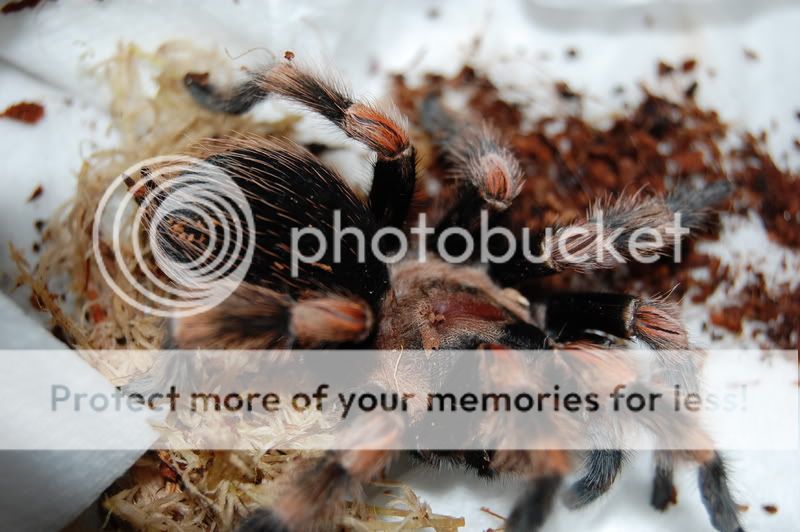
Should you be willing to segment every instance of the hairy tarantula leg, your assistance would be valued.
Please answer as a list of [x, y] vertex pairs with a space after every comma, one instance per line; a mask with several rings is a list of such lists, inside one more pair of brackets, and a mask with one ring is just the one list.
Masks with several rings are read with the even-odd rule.
[[619, 474], [627, 457], [626, 453], [620, 450], [594, 450], [589, 452], [585, 460], [586, 473], [572, 484], [564, 494], [563, 499], [566, 506], [571, 509], [576, 509], [591, 503], [607, 492], [611, 487]]
[[687, 389], [696, 389], [698, 383], [697, 378], [703, 357], [691, 349], [686, 328], [682, 321], [678, 305], [662, 297], [640, 298], [625, 294], [609, 293], [569, 293], [550, 295], [546, 303], [546, 328], [561, 341], [582, 338], [593, 330], [625, 339], [638, 339], [654, 350], [654, 354], [664, 378]]
[[246, 81], [232, 88], [227, 94], [217, 90], [208, 83], [208, 74], [187, 73], [184, 78], [184, 83], [194, 99], [204, 107], [212, 111], [235, 115], [242, 114], [248, 111], [265, 98], [269, 95], [260, 87], [256, 77], [251, 77]]
[[377, 154], [369, 200], [370, 207], [379, 224], [400, 227], [405, 221], [416, 183], [416, 151], [409, 138], [402, 118], [393, 110], [385, 111], [366, 103], [354, 101], [342, 88], [333, 83], [325, 81], [287, 61], [252, 74], [248, 80], [224, 94], [195, 74], [186, 74], [184, 81], [189, 91], [200, 104], [213, 110], [230, 113], [243, 113], [260, 101], [272, 94], [279, 95], [304, 106], [328, 119], [350, 137], [365, 144]]
[[556, 495], [562, 480], [560, 475], [552, 475], [531, 480], [521, 498], [517, 500], [507, 521], [505, 529], [510, 532], [533, 532], [540, 529], [551, 512]]
[[[690, 388], [696, 385], [696, 359], [691, 356], [681, 358], [681, 353], [690, 349], [687, 333], [680, 319], [677, 307], [661, 299], [645, 300], [622, 294], [588, 294], [553, 295], [547, 305], [547, 327], [578, 335], [582, 330], [597, 329], [624, 338], [638, 337], [655, 349], [664, 370], [680, 383]], [[656, 466], [651, 503], [656, 508], [663, 511], [674, 498], [672, 475], [674, 459], [687, 456], [700, 463], [699, 480], [702, 497], [713, 525], [722, 532], [742, 531], [738, 521], [737, 509], [729, 490], [723, 460], [718, 452], [683, 452], [667, 450], [656, 452]], [[588, 458], [589, 473], [572, 486], [565, 502], [572, 507], [580, 506], [580, 493], [587, 486], [592, 486], [592, 469], [597, 468], [610, 481], [594, 498], [608, 489], [622, 465], [622, 460], [606, 462], [608, 453], [621, 453], [621, 451], [592, 451]], [[688, 419], [685, 427], [694, 437], [709, 443], [701, 427], [693, 426]]]
[[172, 346], [182, 348], [233, 349], [256, 349], [282, 347], [312, 348], [321, 346], [360, 342], [371, 334], [373, 323], [373, 314], [368, 304], [356, 298], [350, 298], [335, 294], [312, 293], [298, 301], [294, 301], [287, 295], [251, 283], [242, 283], [225, 301], [205, 312], [173, 320], [169, 342]]
[[445, 464], [449, 467], [463, 466], [469, 471], [474, 472], [478, 477], [489, 479], [494, 479], [498, 473], [492, 465], [492, 462], [495, 451], [491, 450], [434, 450], [432, 451], [410, 451], [409, 455], [412, 460], [438, 469], [442, 468]]
[[[612, 268], [621, 263], [640, 258], [649, 259], [673, 252], [683, 233], [703, 228], [710, 220], [712, 206], [724, 200], [730, 194], [731, 186], [726, 182], [714, 182], [699, 190], [679, 187], [666, 197], [645, 197], [640, 193], [623, 195], [612, 201], [598, 202], [589, 212], [586, 218], [531, 238], [523, 238], [523, 245], [518, 245], [508, 260], [491, 262], [490, 275], [503, 285], [514, 285], [533, 277], [548, 275], [566, 270], [582, 272]], [[502, 255], [509, 247], [503, 242], [500, 249], [494, 243], [493, 255]]]
[[444, 108], [438, 95], [431, 93], [423, 100], [421, 112], [423, 125], [442, 148], [449, 163], [453, 165], [453, 176], [461, 182], [461, 197], [439, 224], [441, 229], [455, 226], [474, 229], [478, 222], [480, 208], [494, 212], [503, 212], [509, 207], [522, 188], [524, 177], [518, 162], [508, 146], [500, 139], [497, 132], [485, 124], [478, 125], [459, 118]]
[[725, 464], [720, 452], [714, 451], [709, 460], [700, 465], [698, 481], [702, 499], [710, 517], [712, 525], [721, 532], [744, 532], [738, 517], [738, 507], [730, 492]]
[[387, 467], [396, 453], [388, 449], [402, 437], [404, 428], [400, 417], [393, 414], [383, 414], [360, 419], [344, 433], [341, 450], [327, 452], [323, 457], [311, 461], [293, 478], [272, 509], [261, 509], [254, 512], [242, 523], [240, 530], [251, 532], [298, 532], [315, 529], [322, 524], [332, 529], [347, 494], [360, 490], [362, 484], [377, 478]]
[[547, 335], [540, 329], [534, 325], [524, 322], [516, 322], [505, 325], [497, 342], [506, 348], [525, 350], [534, 350], [545, 349], [548, 345]]
[[[443, 232], [451, 228], [467, 229], [473, 235], [477, 236], [484, 211], [489, 225], [494, 225], [509, 207], [522, 188], [524, 177], [517, 161], [510, 149], [500, 138], [497, 132], [485, 124], [475, 124], [456, 116], [444, 107], [438, 94], [431, 93], [421, 103], [421, 113], [423, 126], [441, 148], [451, 168], [451, 175], [458, 183], [458, 197], [437, 224], [435, 232], [437, 240]], [[449, 254], [459, 256], [466, 250], [466, 243], [459, 239], [448, 238], [445, 242]]]
[[597, 330], [625, 339], [638, 338], [649, 346], [655, 349], [689, 349], [689, 344], [686, 330], [681, 321], [678, 306], [661, 298], [641, 298], [621, 293], [566, 293], [550, 295], [546, 301], [546, 328], [562, 341], [579, 338], [588, 330]]
[[656, 509], [660, 511], [665, 511], [670, 504], [676, 504], [676, 492], [673, 480], [673, 474], [674, 464], [673, 453], [661, 451], [655, 452], [655, 472], [651, 497], [651, 505]]
[[[609, 293], [572, 293], [551, 295], [546, 302], [546, 325], [560, 340], [581, 338], [588, 330], [596, 330], [622, 338], [639, 338], [666, 358], [660, 361], [667, 370], [676, 373], [682, 384], [694, 374], [691, 357], [681, 359], [679, 353], [666, 354], [663, 350], [687, 350], [689, 346], [686, 330], [680, 319], [677, 306], [662, 299], [643, 299], [625, 294]], [[595, 500], [609, 490], [624, 465], [625, 455], [621, 450], [594, 450], [589, 453], [586, 460], [587, 474], [572, 485], [565, 495], [565, 504], [571, 508], [581, 507]], [[663, 511], [673, 497], [672, 472], [672, 452], [656, 452], [657, 464], [653, 484], [652, 505]]]

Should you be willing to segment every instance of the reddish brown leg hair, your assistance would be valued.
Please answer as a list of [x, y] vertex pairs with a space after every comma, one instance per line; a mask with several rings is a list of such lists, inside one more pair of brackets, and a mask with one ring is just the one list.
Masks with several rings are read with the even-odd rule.
[[421, 112], [423, 124], [436, 142], [440, 145], [451, 168], [451, 176], [460, 183], [460, 197], [439, 224], [439, 228], [456, 227], [473, 228], [477, 225], [481, 208], [494, 213], [507, 210], [522, 188], [524, 177], [518, 162], [508, 146], [500, 138], [498, 133], [486, 124], [475, 124], [459, 117], [444, 108], [438, 96], [431, 94], [423, 100]]
[[176, 348], [233, 349], [308, 348], [361, 342], [372, 332], [374, 320], [370, 306], [355, 297], [347, 297], [335, 294], [309, 293], [303, 299], [294, 301], [287, 295], [249, 283], [242, 283], [227, 299], [215, 307], [203, 313], [173, 320], [169, 343]]
[[625, 339], [637, 338], [654, 349], [688, 349], [689, 345], [686, 331], [680, 319], [679, 310], [677, 305], [662, 298], [640, 298], [626, 294], [610, 293], [563, 293], [548, 296], [546, 303], [546, 315], [547, 329], [562, 341], [579, 338], [588, 330], [597, 330]]

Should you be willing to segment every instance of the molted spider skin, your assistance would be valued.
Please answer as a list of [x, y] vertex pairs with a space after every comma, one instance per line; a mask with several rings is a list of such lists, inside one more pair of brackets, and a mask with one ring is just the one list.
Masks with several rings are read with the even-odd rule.
[[[619, 294], [555, 294], [545, 301], [547, 334], [533, 321], [527, 301], [510, 288], [533, 277], [573, 269], [583, 272], [615, 265], [591, 253], [597, 237], [595, 220], [602, 215], [607, 226], [621, 230], [620, 249], [637, 229], [650, 228], [664, 234], [673, 227], [672, 215], [679, 211], [690, 227], [703, 227], [713, 204], [727, 195], [727, 184], [713, 184], [696, 193], [680, 188], [664, 199], [636, 193], [598, 203], [587, 216], [565, 227], [585, 227], [587, 236], [569, 241], [571, 253], [589, 252], [589, 261], [575, 266], [556, 253], [548, 263], [534, 265], [521, 255], [487, 269], [452, 265], [433, 259], [424, 264], [408, 261], [387, 267], [368, 252], [363, 263], [344, 245], [342, 261], [336, 264], [328, 253], [315, 264], [301, 264], [298, 278], [290, 277], [290, 228], [317, 227], [330, 239], [334, 209], [342, 212], [342, 227], [356, 226], [370, 239], [381, 226], [404, 227], [416, 180], [416, 156], [400, 116], [351, 99], [339, 85], [323, 80], [288, 62], [253, 73], [245, 82], [223, 94], [199, 75], [186, 75], [186, 87], [201, 105], [221, 112], [242, 113], [269, 95], [281, 95], [318, 113], [376, 152], [373, 184], [367, 200], [360, 199], [339, 176], [306, 151], [290, 143], [249, 137], [212, 142], [204, 149], [207, 160], [229, 174], [245, 192], [256, 220], [256, 253], [244, 284], [225, 302], [205, 314], [172, 322], [172, 345], [179, 347], [361, 347], [402, 351], [419, 349], [436, 362], [426, 374], [410, 359], [375, 364], [366, 382], [382, 390], [399, 384], [404, 390], [430, 389], [445, 381], [457, 361], [448, 350], [482, 348], [488, 368], [474, 379], [489, 378], [520, 389], [529, 385], [526, 373], [503, 372], [503, 364], [524, 364], [516, 349], [561, 348], [559, 342], [578, 340], [572, 346], [602, 350], [589, 330], [649, 344], [664, 371], [693, 378], [698, 369], [688, 361], [669, 357], [667, 349], [690, 347], [676, 306], [660, 298], [640, 298]], [[410, 430], [394, 419], [380, 417], [349, 435], [351, 445], [308, 461], [290, 481], [271, 510], [256, 510], [240, 525], [244, 532], [286, 532], [333, 529], [345, 495], [360, 496], [360, 485], [373, 479], [388, 466], [396, 453], [378, 450]], [[470, 125], [445, 109], [434, 95], [423, 101], [425, 126], [444, 150], [464, 190], [437, 227], [437, 232], [456, 226], [474, 230], [480, 209], [491, 211], [491, 224], [501, 224], [524, 180], [511, 151], [487, 127]], [[415, 457], [428, 463], [463, 465], [486, 477], [512, 471], [524, 474], [529, 482], [508, 518], [507, 531], [535, 531], [544, 523], [578, 453], [565, 451], [486, 451], [418, 451]], [[722, 532], [741, 532], [722, 457], [716, 451], [658, 451], [652, 503], [662, 511], [672, 498], [672, 463], [688, 460], [699, 465], [699, 489], [713, 525]], [[618, 449], [584, 452], [584, 475], [564, 492], [569, 507], [584, 506], [609, 490], [624, 465], [626, 455]], [[157, 229], [176, 255], [192, 259], [199, 251], [165, 226]], [[424, 404], [410, 404], [414, 423], [424, 418]], [[311, 254], [314, 244], [300, 241], [301, 252]], [[652, 253], [669, 253], [668, 245]]]

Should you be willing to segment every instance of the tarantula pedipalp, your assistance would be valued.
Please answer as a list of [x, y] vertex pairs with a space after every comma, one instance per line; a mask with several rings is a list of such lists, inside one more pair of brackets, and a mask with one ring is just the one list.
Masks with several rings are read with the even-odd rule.
[[[289, 142], [252, 137], [208, 142], [205, 159], [231, 176], [246, 194], [256, 220], [256, 252], [243, 283], [226, 301], [205, 313], [173, 320], [169, 342], [182, 348], [328, 348], [333, 347], [419, 350], [432, 356], [452, 350], [493, 349], [551, 349], [566, 341], [598, 339], [585, 331], [598, 331], [624, 339], [637, 338], [662, 353], [690, 347], [676, 307], [663, 299], [599, 293], [557, 294], [547, 296], [545, 324], [535, 325], [527, 301], [512, 287], [530, 278], [571, 269], [585, 271], [611, 267], [616, 263], [598, 251], [597, 241], [613, 231], [613, 248], [623, 259], [630, 259], [627, 243], [642, 228], [662, 237], [674, 230], [673, 214], [681, 213], [686, 224], [697, 227], [705, 221], [708, 208], [727, 194], [727, 185], [713, 184], [695, 193], [681, 187], [665, 198], [635, 194], [597, 205], [587, 218], [558, 229], [562, 235], [581, 227], [580, 237], [569, 238], [543, 262], [531, 262], [523, 252], [500, 246], [494, 254], [508, 253], [507, 259], [484, 267], [452, 265], [444, 261], [385, 263], [370, 249], [362, 259], [353, 246], [343, 246], [338, 257], [328, 248], [312, 262], [292, 263], [293, 244], [304, 257], [317, 253], [313, 243], [290, 240], [290, 228], [313, 227], [333, 241], [335, 211], [340, 213], [343, 224], [358, 229], [369, 240], [384, 227], [412, 230], [407, 220], [417, 182], [416, 153], [399, 116], [351, 99], [344, 90], [287, 61], [251, 75], [250, 79], [228, 92], [219, 91], [194, 74], [186, 77], [187, 88], [201, 105], [221, 112], [243, 113], [271, 94], [283, 96], [315, 111], [376, 153], [371, 190], [364, 200], [338, 174], [302, 148]], [[512, 153], [488, 127], [474, 127], [454, 117], [433, 94], [423, 103], [427, 129], [448, 155], [460, 184], [460, 195], [440, 218], [434, 232], [440, 236], [453, 227], [474, 233], [484, 210], [491, 225], [500, 225], [525, 181]], [[323, 528], [350, 486], [370, 481], [388, 465], [395, 452], [356, 449], [331, 451], [297, 477], [295, 487], [286, 491], [272, 510], [258, 510], [243, 524], [242, 530], [287, 531]], [[531, 479], [508, 519], [507, 530], [535, 530], [544, 522], [575, 455], [566, 451], [488, 451], [416, 452], [417, 457], [429, 463], [447, 461], [465, 465], [488, 477], [513, 467]], [[711, 450], [690, 452], [658, 451], [652, 503], [664, 510], [671, 500], [673, 461], [688, 458], [699, 463], [700, 490], [714, 526], [724, 532], [741, 530], [720, 454]], [[585, 452], [585, 472], [563, 495], [568, 507], [580, 507], [596, 499], [610, 488], [625, 462], [625, 451], [610, 449]], [[176, 256], [192, 261], [201, 250], [159, 226], [159, 237]], [[698, 368], [663, 355], [664, 365], [691, 380]], [[445, 254], [458, 255], [465, 251], [464, 244], [449, 242]], [[665, 239], [649, 253], [669, 252]], [[568, 258], [579, 253], [586, 259], [574, 264]], [[387, 427], [380, 438], [393, 437], [394, 429]], [[378, 368], [373, 376], [378, 383], [385, 368]], [[546, 245], [544, 238], [533, 243], [541, 249]], [[408, 381], [427, 377], [408, 374]]]

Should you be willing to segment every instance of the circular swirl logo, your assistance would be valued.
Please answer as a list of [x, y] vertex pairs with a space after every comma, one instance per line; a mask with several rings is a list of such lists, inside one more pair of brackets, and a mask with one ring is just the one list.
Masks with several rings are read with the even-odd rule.
[[[255, 228], [251, 209], [243, 191], [221, 167], [193, 157], [183, 156], [162, 156], [141, 161], [116, 178], [105, 192], [96, 210], [92, 229], [93, 253], [103, 278], [117, 295], [130, 305], [149, 314], [165, 317], [183, 317], [207, 311], [226, 299], [242, 282], [250, 266], [255, 246]], [[101, 242], [109, 243], [109, 236], [115, 267], [125, 278], [131, 288], [125, 291], [109, 272]], [[152, 260], [146, 260], [142, 247], [141, 235], [146, 235]], [[141, 283], [146, 279], [157, 292]]]

